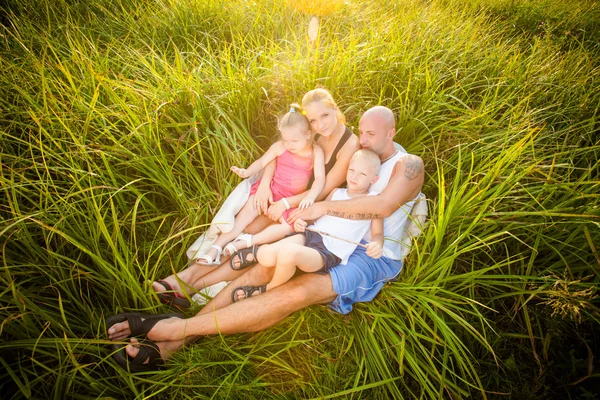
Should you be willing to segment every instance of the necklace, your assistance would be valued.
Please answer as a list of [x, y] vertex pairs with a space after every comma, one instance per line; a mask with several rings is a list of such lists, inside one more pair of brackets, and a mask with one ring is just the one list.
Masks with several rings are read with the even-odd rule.
[[342, 136], [340, 135], [336, 135], [339, 133], [334, 131], [329, 137], [325, 138], [324, 138], [327, 144], [329, 144], [334, 138], [334, 136]]
[[395, 156], [398, 152], [397, 148], [394, 153], [388, 157], [383, 160], [381, 160], [381, 164], [385, 163], [386, 162]]

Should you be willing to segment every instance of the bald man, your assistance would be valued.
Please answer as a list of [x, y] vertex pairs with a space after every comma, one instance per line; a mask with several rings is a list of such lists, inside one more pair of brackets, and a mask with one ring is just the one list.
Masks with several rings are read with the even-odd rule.
[[[381, 163], [378, 180], [369, 190], [381, 193], [376, 196], [366, 196], [343, 201], [325, 201], [316, 203], [305, 210], [295, 210], [292, 219], [314, 220], [323, 215], [331, 215], [349, 219], [365, 219], [384, 218], [384, 236], [391, 239], [384, 242], [383, 257], [376, 259], [368, 258], [363, 247], [358, 247], [345, 265], [333, 267], [328, 274], [306, 274], [298, 276], [278, 287], [257, 296], [250, 297], [235, 303], [231, 303], [231, 290], [241, 286], [257, 286], [271, 281], [273, 269], [258, 265], [232, 282], [224, 289], [195, 316], [189, 319], [171, 318], [161, 320], [155, 323], [146, 338], [156, 343], [156, 348], [163, 360], [184, 344], [205, 335], [238, 333], [259, 331], [274, 325], [292, 313], [313, 304], [328, 304], [333, 309], [343, 314], [350, 312], [354, 303], [372, 300], [387, 281], [395, 279], [403, 268], [399, 240], [415, 200], [422, 188], [424, 177], [423, 161], [418, 157], [410, 154], [393, 141], [395, 133], [395, 119], [391, 110], [378, 105], [365, 112], [359, 122], [360, 143], [363, 148], [372, 150], [380, 157]], [[108, 331], [110, 340], [122, 340], [130, 335], [129, 321], [124, 321], [113, 325]], [[136, 339], [131, 339], [132, 345], [126, 346], [126, 352], [131, 359], [138, 356], [139, 350]], [[371, 237], [364, 237], [364, 243], [368, 242]], [[149, 357], [144, 353], [140, 353], [140, 357]], [[140, 359], [136, 363], [146, 362]]]

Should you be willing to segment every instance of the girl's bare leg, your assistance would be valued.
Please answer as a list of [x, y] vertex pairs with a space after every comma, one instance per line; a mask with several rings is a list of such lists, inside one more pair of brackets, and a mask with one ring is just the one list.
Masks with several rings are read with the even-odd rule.
[[[253, 204], [254, 195], [251, 195], [245, 204], [236, 216], [234, 221], [234, 225], [231, 231], [220, 235], [213, 244], [222, 247], [237, 238], [244, 230], [258, 215], [257, 211], [254, 209]], [[217, 249], [210, 249], [207, 254], [214, 258], [217, 256]]]
[[[287, 235], [293, 233], [294, 231], [293, 227], [288, 224], [285, 221], [281, 220], [280, 223], [270, 225], [260, 232], [252, 236], [252, 244], [260, 245], [275, 242], [282, 239]], [[233, 243], [237, 250], [240, 250], [248, 247], [246, 241], [238, 240]]]

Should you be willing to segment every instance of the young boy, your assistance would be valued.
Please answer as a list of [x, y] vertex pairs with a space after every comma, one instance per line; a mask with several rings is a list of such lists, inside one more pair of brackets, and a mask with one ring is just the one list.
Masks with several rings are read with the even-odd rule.
[[[276, 267], [272, 280], [268, 284], [260, 286], [242, 286], [232, 290], [232, 298], [234, 302], [272, 289], [288, 281], [295, 273], [296, 267], [305, 272], [318, 272], [325, 271], [338, 264], [346, 264], [356, 245], [344, 241], [360, 242], [370, 228], [372, 241], [367, 244], [366, 254], [374, 258], [381, 258], [383, 243], [383, 219], [367, 220], [350, 220], [328, 215], [316, 219], [315, 224], [308, 227], [305, 221], [298, 219], [294, 225], [295, 233], [273, 244], [261, 246], [257, 253], [257, 259], [264, 267]], [[328, 195], [327, 200], [335, 201], [376, 194], [368, 192], [369, 186], [377, 181], [380, 164], [379, 156], [370, 150], [360, 150], [355, 153], [350, 162], [346, 178], [348, 189], [335, 189]], [[311, 228], [345, 239], [338, 239], [312, 231]]]

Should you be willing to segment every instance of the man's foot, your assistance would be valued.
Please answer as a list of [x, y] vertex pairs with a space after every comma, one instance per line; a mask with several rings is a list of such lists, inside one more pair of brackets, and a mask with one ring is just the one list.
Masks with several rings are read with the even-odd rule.
[[[159, 350], [160, 354], [160, 358], [163, 360], [168, 360], [173, 353], [174, 353], [182, 346], [183, 342], [181, 341], [160, 341], [155, 343]], [[130, 344], [125, 347], [126, 352], [129, 357], [134, 358], [137, 356], [140, 350], [140, 342], [135, 338], [130, 338]], [[148, 360], [144, 360], [144, 364], [148, 364]]]
[[182, 314], [173, 313], [156, 315], [137, 313], [126, 313], [107, 318], [108, 336], [111, 341], [118, 341], [133, 336], [143, 335], [150, 340], [161, 341], [180, 340], [182, 334], [185, 330], [185, 321]]
[[124, 347], [117, 344], [112, 345], [113, 354], [112, 355], [115, 361], [124, 369], [133, 372], [143, 372], [161, 369], [167, 359], [182, 345], [182, 341], [155, 342], [145, 339], [139, 341], [135, 338], [131, 338], [128, 345]]

